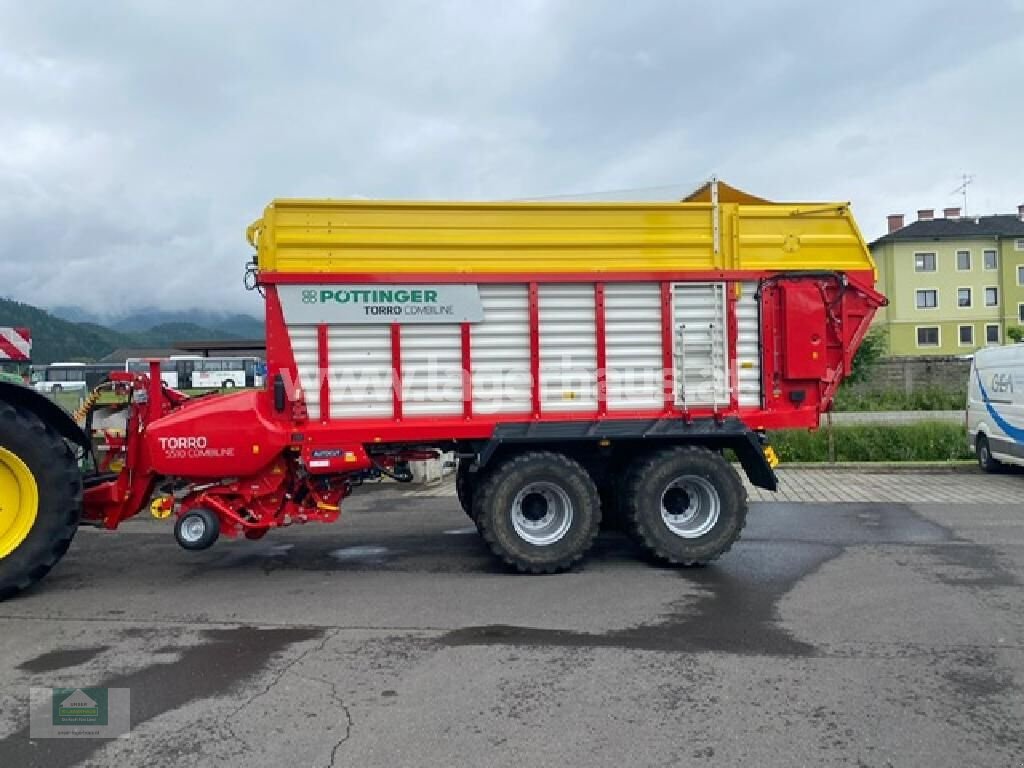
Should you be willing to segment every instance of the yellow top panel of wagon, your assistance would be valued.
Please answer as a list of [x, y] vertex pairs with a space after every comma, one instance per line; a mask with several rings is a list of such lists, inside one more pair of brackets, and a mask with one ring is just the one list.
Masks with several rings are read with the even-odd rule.
[[302, 274], [385, 274], [399, 278], [403, 274], [483, 274], [636, 273], [731, 270], [772, 271], [807, 270], [863, 271], [876, 269], [847, 203], [773, 203], [727, 188], [715, 204], [698, 192], [683, 202], [445, 202], [277, 199], [248, 230], [249, 241], [257, 247], [260, 272]]

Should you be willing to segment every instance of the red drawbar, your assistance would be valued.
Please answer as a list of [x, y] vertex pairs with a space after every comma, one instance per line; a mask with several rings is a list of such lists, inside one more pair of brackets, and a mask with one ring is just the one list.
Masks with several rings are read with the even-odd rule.
[[607, 375], [606, 313], [605, 304], [605, 283], [596, 283], [594, 287], [595, 295], [595, 323], [597, 378], [596, 382], [597, 390], [597, 408], [599, 417], [607, 415]]
[[531, 388], [532, 413], [535, 419], [541, 415], [540, 353], [539, 346], [539, 294], [537, 282], [529, 282], [529, 322], [530, 344]]
[[320, 324], [317, 329], [318, 339], [318, 375], [320, 379], [320, 420], [324, 422], [331, 420], [331, 393], [329, 371], [330, 367], [329, 358], [329, 326], [325, 324]]
[[471, 340], [471, 327], [469, 323], [461, 323], [461, 353], [463, 400], [463, 417], [470, 420], [473, 416], [473, 392], [472, 369]]
[[401, 338], [401, 324], [393, 323], [390, 330], [392, 369], [393, 413], [393, 418], [397, 420], [403, 418], [402, 387]]

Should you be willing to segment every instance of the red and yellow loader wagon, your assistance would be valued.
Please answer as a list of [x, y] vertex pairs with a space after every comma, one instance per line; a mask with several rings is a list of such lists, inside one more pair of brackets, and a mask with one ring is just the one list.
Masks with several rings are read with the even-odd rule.
[[[161, 384], [158, 366], [150, 374], [114, 373], [111, 385], [131, 395], [124, 469], [116, 475], [85, 475], [51, 498], [32, 497], [38, 446], [24, 460], [10, 430], [0, 426], [0, 466], [17, 477], [20, 526], [8, 526], [6, 558], [0, 548], [0, 592], [10, 593], [40, 577], [66, 547], [76, 523], [113, 528], [151, 503], [176, 517], [175, 535], [186, 549], [206, 548], [221, 534], [259, 538], [276, 526], [337, 519], [343, 499], [367, 477], [382, 474], [408, 482], [408, 462], [455, 452], [459, 500], [495, 554], [522, 572], [562, 571], [584, 556], [604, 516], [619, 515], [639, 542], [659, 559], [678, 564], [707, 563], [728, 549], [741, 532], [748, 509], [743, 484], [725, 455], [733, 453], [752, 484], [774, 490], [776, 481], [763, 430], [814, 426], [830, 404], [883, 297], [875, 291], [875, 268], [846, 203], [772, 203], [714, 182], [680, 203], [455, 203], [277, 199], [247, 231], [255, 252], [249, 282], [265, 296], [268, 376], [264, 390], [194, 400]], [[88, 440], [34, 398], [0, 389], [0, 416], [24, 429], [41, 421], [51, 436], [47, 450], [74, 466], [68, 442], [88, 451]]]

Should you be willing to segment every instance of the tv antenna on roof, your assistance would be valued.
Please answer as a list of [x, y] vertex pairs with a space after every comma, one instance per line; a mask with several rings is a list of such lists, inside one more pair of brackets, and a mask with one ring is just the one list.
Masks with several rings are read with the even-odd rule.
[[967, 208], [968, 194], [968, 187], [974, 181], [975, 177], [973, 174], [968, 174], [964, 173], [962, 177], [962, 181], [960, 185], [953, 190], [950, 194], [961, 194], [963, 198], [963, 216], [967, 217], [968, 212]]

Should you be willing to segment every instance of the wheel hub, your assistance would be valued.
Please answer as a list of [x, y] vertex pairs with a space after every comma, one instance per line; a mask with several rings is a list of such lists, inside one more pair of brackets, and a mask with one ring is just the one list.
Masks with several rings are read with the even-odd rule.
[[39, 497], [38, 486], [30, 469], [17, 455], [5, 448], [0, 447], [0, 560], [12, 553], [24, 540], [32, 529], [38, 513]]
[[206, 532], [206, 523], [200, 516], [191, 516], [183, 522], [180, 528], [180, 534], [182, 539], [190, 543], [195, 543], [202, 539]]
[[661, 517], [667, 528], [674, 534], [682, 538], [692, 539], [701, 537], [711, 531], [717, 523], [721, 512], [721, 501], [718, 491], [712, 483], [704, 477], [693, 475], [685, 475], [677, 478], [667, 485], [661, 496]]
[[536, 546], [547, 546], [561, 540], [571, 527], [573, 516], [572, 502], [564, 489], [554, 483], [542, 481], [529, 484], [519, 491], [512, 503], [511, 516], [513, 527], [518, 535], [525, 541]]

